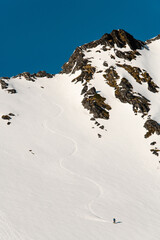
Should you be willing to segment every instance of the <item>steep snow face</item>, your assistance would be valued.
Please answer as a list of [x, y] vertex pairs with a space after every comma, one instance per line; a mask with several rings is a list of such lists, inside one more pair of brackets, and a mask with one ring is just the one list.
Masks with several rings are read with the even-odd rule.
[[[160, 209], [159, 201], [160, 197], [160, 176], [159, 157], [149, 152], [151, 148], [158, 154], [159, 140], [158, 129], [151, 125], [152, 131], [148, 130], [150, 137], [145, 138], [146, 130], [143, 126], [149, 120], [160, 123], [159, 102], [159, 79], [158, 56], [160, 52], [160, 44], [159, 40], [152, 42], [143, 48], [134, 50], [124, 43], [122, 31], [120, 37], [112, 33], [113, 37], [107, 36], [108, 41], [114, 39], [117, 43], [123, 41], [122, 49], [115, 43], [106, 44], [105, 49], [103, 41], [90, 48], [82, 46], [78, 55], [78, 59], [73, 57], [68, 64], [68, 73], [63, 73], [52, 76], [42, 72], [36, 75], [31, 75], [27, 73], [19, 75], [10, 79], [1, 79], [0, 101], [1, 105], [0, 113], [2, 117], [0, 121], [1, 144], [0, 149], [0, 239], [11, 240], [52, 240], [77, 239], [88, 240], [99, 239], [142, 240], [159, 239]], [[139, 46], [144, 45], [134, 43], [129, 46]], [[117, 224], [112, 223], [113, 218], [117, 219]]]

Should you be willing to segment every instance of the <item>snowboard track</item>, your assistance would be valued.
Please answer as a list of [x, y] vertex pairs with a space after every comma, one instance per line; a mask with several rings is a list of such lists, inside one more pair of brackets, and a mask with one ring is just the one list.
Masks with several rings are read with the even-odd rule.
[[[93, 209], [93, 205], [95, 201], [103, 195], [103, 190], [102, 186], [92, 179], [88, 177], [84, 176], [81, 175], [75, 172], [74, 172], [68, 168], [67, 169], [64, 165], [64, 161], [65, 163], [66, 158], [70, 158], [71, 156], [75, 155], [78, 149], [76, 141], [70, 137], [65, 135], [59, 131], [55, 130], [57, 129], [52, 129], [48, 127], [47, 122], [46, 120], [44, 124], [44, 125], [46, 129], [54, 134], [58, 134], [58, 135], [71, 141], [74, 146], [73, 150], [65, 159], [64, 157], [59, 160], [60, 167], [69, 173], [74, 176], [88, 181], [96, 186], [97, 189], [98, 187], [98, 192], [96, 196], [87, 204], [87, 208], [92, 217], [85, 217], [86, 219], [96, 221], [102, 222], [106, 222], [111, 223], [105, 219], [97, 214]], [[62, 107], [59, 105], [55, 103], [54, 104], [60, 108], [60, 112], [53, 118], [58, 118], [62, 116], [64, 111]]]

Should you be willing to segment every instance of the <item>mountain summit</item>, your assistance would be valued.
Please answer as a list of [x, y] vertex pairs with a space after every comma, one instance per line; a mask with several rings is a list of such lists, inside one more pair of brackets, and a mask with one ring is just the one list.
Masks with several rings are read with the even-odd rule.
[[[1, 87], [0, 92], [1, 109], [0, 130], [1, 138], [0, 155], [0, 239], [11, 240], [62, 240], [67, 239], [96, 240], [113, 239], [126, 240], [130, 239], [135, 240], [159, 240], [160, 207], [159, 203], [160, 195], [160, 170], [159, 162], [160, 140], [160, 84], [159, 80], [160, 72], [159, 62], [160, 48], [160, 35], [145, 42], [136, 39], [122, 29], [114, 30], [109, 34], [104, 34], [100, 39], [76, 48], [69, 60], [62, 67], [62, 71], [55, 75], [41, 71], [33, 74], [25, 72], [10, 78], [4, 77], [0, 78]], [[111, 223], [113, 218], [116, 224]]]
[[[159, 136], [160, 130], [159, 119], [157, 115], [159, 106], [157, 104], [159, 101], [159, 69], [157, 69], [153, 72], [154, 67], [157, 62], [159, 54], [159, 40], [159, 36], [151, 40], [144, 42], [137, 40], [131, 35], [123, 30], [114, 30], [109, 34], [104, 34], [100, 39], [77, 48], [67, 63], [64, 64], [62, 68], [62, 73], [70, 74], [74, 73], [78, 70], [81, 70], [81, 74], [71, 81], [76, 83], [80, 81], [83, 87], [81, 93], [84, 97], [82, 101], [83, 106], [92, 114], [94, 118], [100, 118], [107, 119], [112, 118], [111, 115], [112, 103], [110, 100], [113, 96], [123, 103], [131, 104], [134, 114], [141, 114], [145, 121], [144, 126], [147, 131], [145, 135], [145, 139], [155, 133]], [[152, 149], [151, 148], [152, 153], [158, 155], [159, 149], [159, 145]], [[107, 85], [112, 89], [108, 90]], [[112, 96], [110, 95], [110, 91], [112, 91]], [[156, 110], [152, 112], [154, 107]], [[155, 45], [156, 47], [156, 55], [155, 52]], [[154, 145], [156, 144], [154, 140]]]

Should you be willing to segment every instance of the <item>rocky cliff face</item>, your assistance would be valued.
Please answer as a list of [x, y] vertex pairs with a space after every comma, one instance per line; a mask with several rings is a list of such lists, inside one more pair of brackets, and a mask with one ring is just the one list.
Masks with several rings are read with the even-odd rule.
[[[142, 62], [146, 60], [146, 56], [150, 51], [150, 44], [160, 39], [159, 35], [155, 38], [144, 42], [137, 40], [131, 35], [123, 30], [114, 30], [109, 34], [104, 34], [100, 39], [81, 46], [76, 49], [70, 58], [68, 62], [63, 65], [61, 74], [65, 73], [70, 74], [74, 73], [78, 70], [81, 70], [81, 74], [72, 81], [75, 83], [81, 82], [82, 86], [82, 90], [81, 94], [83, 95], [82, 105], [87, 109], [96, 122], [98, 118], [102, 118], [108, 120], [111, 118], [112, 103], [107, 103], [107, 87], [106, 90], [106, 95], [102, 95], [100, 90], [94, 86], [94, 81], [102, 78], [106, 85], [113, 89], [113, 93], [116, 98], [123, 103], [131, 104], [134, 114], [140, 114], [143, 119], [144, 117], [144, 127], [148, 130], [144, 137], [147, 138], [153, 134], [160, 134], [159, 130], [160, 126], [159, 122], [155, 121], [150, 114], [151, 107], [153, 107], [151, 101], [148, 97], [154, 94], [159, 96], [159, 85], [154, 81], [154, 77], [151, 76], [150, 65], [148, 69]], [[145, 90], [145, 95], [142, 94], [143, 91], [139, 92], [135, 86], [135, 82], [139, 85], [144, 86]], [[159, 150], [156, 146], [155, 149], [151, 149], [152, 153], [158, 155]], [[151, 92], [153, 94], [147, 94], [147, 92]]]

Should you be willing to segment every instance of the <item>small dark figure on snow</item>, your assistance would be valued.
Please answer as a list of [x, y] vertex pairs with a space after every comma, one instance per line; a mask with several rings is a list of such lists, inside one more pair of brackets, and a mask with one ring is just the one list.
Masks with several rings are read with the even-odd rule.
[[115, 225], [116, 221], [116, 220], [117, 219], [113, 218], [113, 222]]

